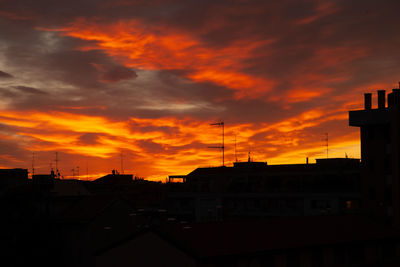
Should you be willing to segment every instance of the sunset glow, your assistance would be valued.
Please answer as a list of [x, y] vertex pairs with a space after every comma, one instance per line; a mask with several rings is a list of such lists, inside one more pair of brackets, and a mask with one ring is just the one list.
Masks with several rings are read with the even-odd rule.
[[80, 166], [91, 179], [121, 168], [121, 158], [125, 172], [154, 180], [164, 180], [168, 175], [185, 174], [200, 166], [220, 166], [222, 151], [208, 147], [222, 145], [221, 127], [209, 125], [221, 120], [225, 122], [225, 163], [230, 166], [236, 159], [247, 161], [249, 153], [254, 161], [266, 161], [270, 164], [304, 163], [307, 157], [312, 161], [327, 156], [327, 135], [329, 157], [360, 157], [359, 130], [348, 126], [348, 109], [362, 109], [363, 93], [396, 87], [400, 72], [397, 28], [389, 18], [397, 15], [394, 8], [377, 9], [368, 3], [359, 11], [345, 1], [322, 2], [301, 0], [298, 4], [242, 1], [224, 2], [200, 1], [191, 4], [178, 1], [118, 1], [114, 3], [70, 3], [71, 7], [63, 12], [42, 2], [28, 1], [22, 6], [8, 0], [1, 1], [0, 22], [2, 36], [0, 43], [0, 139], [1, 144], [0, 167], [31, 169], [34, 154], [37, 173], [48, 173], [54, 165], [55, 151], [60, 158], [59, 167], [64, 177], [71, 177], [71, 169]]

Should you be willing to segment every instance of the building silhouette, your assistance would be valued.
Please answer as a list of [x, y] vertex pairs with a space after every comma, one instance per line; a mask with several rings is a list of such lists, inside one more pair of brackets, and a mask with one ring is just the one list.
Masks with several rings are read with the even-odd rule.
[[386, 228], [375, 222], [359, 216], [348, 215], [346, 216], [304, 216], [296, 218], [286, 217], [278, 217], [259, 220], [247, 220], [243, 221], [164, 225], [157, 229], [149, 229], [140, 231], [101, 250], [96, 253], [96, 266], [106, 267], [113, 266], [168, 266], [183, 267], [232, 266], [291, 267], [325, 267], [383, 266], [390, 267], [399, 266], [399, 232], [395, 233], [390, 229]]
[[22, 169], [16, 168], [18, 169], [0, 169], [0, 195], [2, 191], [6, 191], [10, 188], [25, 184], [28, 182], [28, 172], [26, 169]]
[[377, 95], [377, 108], [372, 108], [372, 93], [367, 93], [364, 95], [365, 101], [363, 110], [349, 111], [349, 125], [352, 126], [360, 127], [361, 149], [361, 162], [362, 194], [363, 212], [377, 219], [383, 220], [394, 225], [400, 226], [400, 169], [400, 89], [395, 88], [387, 97], [387, 105], [386, 102], [386, 94], [385, 90], [378, 90]]
[[184, 183], [169, 183], [170, 188], [167, 194], [167, 209], [170, 216], [184, 220], [201, 222], [228, 220], [246, 218], [256, 218], [274, 216], [298, 216], [352, 214], [359, 212], [360, 200], [360, 163], [359, 159], [341, 158], [332, 158], [328, 159], [317, 159], [315, 164], [307, 164], [269, 165], [265, 162], [237, 162], [231, 167], [216, 167], [198, 168], [185, 176], [172, 176], [182, 178]]

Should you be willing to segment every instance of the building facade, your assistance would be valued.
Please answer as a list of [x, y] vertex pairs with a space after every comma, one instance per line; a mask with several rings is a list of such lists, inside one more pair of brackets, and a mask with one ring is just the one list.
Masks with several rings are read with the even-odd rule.
[[387, 96], [387, 104], [385, 90], [378, 90], [377, 95], [377, 108], [372, 108], [372, 94], [367, 92], [364, 96], [365, 99], [364, 110], [349, 111], [349, 125], [352, 126], [360, 127], [361, 147], [361, 176], [363, 180], [362, 187], [362, 200], [364, 213], [376, 218], [383, 220], [394, 225], [400, 225], [400, 216], [399, 197], [400, 189], [399, 185], [400, 149], [400, 112], [399, 108], [400, 102], [400, 89], [394, 89]]
[[355, 213], [359, 212], [360, 194], [360, 183], [359, 160], [346, 158], [331, 158], [329, 159], [317, 159], [316, 164], [269, 165], [264, 162], [237, 162], [231, 167], [224, 167], [198, 168], [186, 176], [183, 183], [170, 183], [167, 198], [167, 209], [170, 216], [191, 221], [216, 221], [233, 219], [278, 216], [299, 216], [344, 214]]

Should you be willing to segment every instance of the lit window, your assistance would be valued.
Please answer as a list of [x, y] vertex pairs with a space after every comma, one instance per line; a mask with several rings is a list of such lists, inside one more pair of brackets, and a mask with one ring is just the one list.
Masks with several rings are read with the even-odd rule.
[[346, 209], [351, 209], [352, 207], [352, 201], [348, 200], [347, 202], [346, 200]]

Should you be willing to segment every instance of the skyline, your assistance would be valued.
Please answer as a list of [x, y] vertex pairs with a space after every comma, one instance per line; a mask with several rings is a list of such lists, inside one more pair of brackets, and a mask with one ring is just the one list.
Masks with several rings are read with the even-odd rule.
[[63, 176], [70, 176], [72, 168], [79, 166], [82, 177], [88, 165], [89, 176], [99, 176], [120, 168], [121, 152], [124, 156], [124, 171], [149, 179], [163, 180], [168, 175], [185, 174], [200, 166], [217, 166], [221, 164], [221, 152], [207, 147], [220, 145], [221, 129], [209, 125], [222, 120], [225, 124], [225, 162], [229, 165], [235, 160], [234, 147], [236, 138], [239, 161], [246, 161], [249, 150], [254, 161], [266, 161], [270, 164], [305, 163], [306, 158], [326, 158], [326, 133], [329, 133], [329, 157], [360, 157], [359, 130], [348, 126], [348, 111], [363, 108], [362, 93], [372, 92], [374, 109], [376, 105], [376, 90], [397, 88], [400, 68], [399, 38], [395, 31], [399, 26], [396, 1], [387, 1], [384, 6], [374, 1], [283, 1], [277, 3], [270, 1], [126, 1], [74, 1], [63, 3], [0, 0], [0, 131], [1, 141], [0, 168], [19, 167], [31, 169], [32, 153], [35, 152], [35, 168], [41, 173], [48, 173], [57, 151], [60, 160], [59, 164]]

